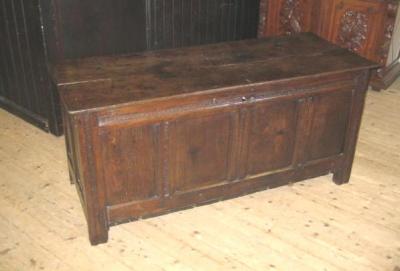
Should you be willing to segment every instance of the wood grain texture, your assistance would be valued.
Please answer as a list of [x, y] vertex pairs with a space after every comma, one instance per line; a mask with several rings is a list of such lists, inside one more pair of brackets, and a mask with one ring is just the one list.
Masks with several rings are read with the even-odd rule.
[[326, 1], [316, 0], [278, 0], [280, 1], [262, 1], [261, 5], [264, 6], [268, 2], [268, 8], [264, 10], [265, 23], [259, 26], [264, 29], [264, 36], [269, 36], [283, 34], [290, 34], [310, 31], [332, 42], [356, 52], [360, 55], [384, 65], [386, 64], [387, 59], [392, 36], [395, 25], [395, 21], [398, 8], [398, 1], [341, 0]]
[[94, 245], [107, 241], [109, 226], [234, 197], [334, 172], [334, 182], [341, 184], [349, 181], [356, 142], [370, 71], [376, 65], [344, 49], [329, 43], [312, 34], [299, 34], [295, 36], [244, 41], [124, 56], [81, 59], [60, 64], [56, 74], [67, 127], [79, 137], [67, 136], [67, 153], [73, 154], [69, 165], [73, 181], [77, 186], [88, 221], [90, 242]]
[[294, 141], [295, 137], [298, 111], [297, 110], [297, 101], [293, 99], [292, 100], [276, 102], [266, 102], [257, 104], [252, 111], [251, 123], [249, 129], [249, 140], [247, 163], [248, 174], [253, 175], [259, 174], [265, 172], [287, 167], [291, 165], [294, 148]]
[[296, 184], [202, 207], [112, 228], [112, 237], [107, 245], [92, 247], [87, 242], [85, 220], [74, 188], [66, 185], [68, 178], [63, 138], [56, 138], [37, 129], [4, 111], [0, 110], [0, 203], [0, 270], [7, 270], [137, 270], [307, 270], [338, 270], [393, 271], [400, 266], [400, 241], [399, 206], [400, 144], [400, 118], [400, 81], [396, 81], [387, 92], [369, 92], [350, 184], [338, 187], [332, 184], [328, 176], [320, 177], [308, 182]]
[[398, 43], [399, 37], [395, 30], [400, 28], [400, 12], [398, 0], [384, 0], [380, 1], [362, 0], [334, 0], [330, 1], [312, 0], [279, 0], [275, 1], [261, 0], [259, 31], [259, 37], [271, 36], [283, 34], [290, 34], [310, 31], [336, 44], [353, 51], [366, 58], [383, 66], [374, 74], [371, 84], [375, 90], [385, 89], [391, 85], [400, 74], [400, 67], [393, 67], [398, 63], [399, 49]]
[[259, 37], [262, 37], [274, 35], [281, 35], [285, 34], [289, 35], [298, 33], [311, 31], [311, 26], [315, 19], [313, 16], [312, 12], [317, 1], [311, 0], [280, 0], [276, 1], [260, 0], [260, 12]]
[[59, 100], [54, 87], [49, 80], [48, 67], [63, 59], [84, 57], [96, 55], [104, 55], [130, 53], [140, 51], [179, 47], [256, 37], [259, 0], [118, 0], [114, 1], [108, 0], [35, 0], [31, 1], [17, 0], [1, 0], [0, 5], [0, 34], [1, 38], [0, 51], [0, 106], [22, 117], [26, 120], [56, 135], [62, 134], [61, 118]]
[[231, 42], [186, 48], [156, 51], [130, 55], [86, 58], [66, 61], [57, 66], [54, 73], [59, 88], [63, 90], [63, 99], [68, 106], [67, 111], [78, 111], [132, 102], [143, 102], [170, 96], [180, 96], [196, 94], [209, 90], [213, 90], [259, 84], [268, 81], [277, 81], [291, 78], [304, 77], [322, 73], [333, 73], [345, 70], [349, 71], [371, 67], [376, 65], [328, 42], [310, 33], [304, 33], [291, 37], [286, 36]]

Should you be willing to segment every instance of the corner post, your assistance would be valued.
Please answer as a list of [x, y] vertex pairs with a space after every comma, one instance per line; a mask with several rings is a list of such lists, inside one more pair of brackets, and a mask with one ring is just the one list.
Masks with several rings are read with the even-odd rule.
[[108, 242], [108, 233], [109, 225], [107, 217], [105, 187], [103, 180], [103, 177], [98, 169], [98, 159], [100, 155], [99, 150], [98, 138], [97, 117], [91, 113], [83, 113], [80, 132], [82, 145], [86, 147], [80, 150], [83, 158], [82, 165], [84, 189], [84, 207], [86, 211], [86, 215], [88, 226], [89, 237], [91, 245], [96, 245]]
[[346, 139], [344, 146], [344, 156], [342, 162], [338, 164], [337, 168], [334, 172], [333, 179], [334, 183], [339, 185], [343, 184], [348, 183], [350, 179], [357, 141], [361, 123], [364, 107], [370, 76], [370, 70], [366, 70], [360, 74], [355, 77], [355, 87], [353, 90], [353, 94], [352, 101], [350, 118], [348, 122], [348, 129]]

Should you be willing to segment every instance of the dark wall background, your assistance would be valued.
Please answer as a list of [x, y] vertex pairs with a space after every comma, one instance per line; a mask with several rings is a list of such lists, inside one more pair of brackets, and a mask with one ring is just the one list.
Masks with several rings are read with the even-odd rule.
[[49, 118], [51, 108], [48, 90], [48, 85], [47, 68], [45, 62], [45, 51], [42, 34], [41, 23], [40, 9], [38, 0], [0, 0], [0, 106], [20, 115], [44, 129], [49, 129]]
[[56, 0], [58, 17], [62, 50], [60, 54], [68, 58], [106, 54], [126, 53], [138, 51], [177, 47], [250, 38], [255, 38], [257, 33], [259, 0], [112, 0]]
[[146, 24], [145, 4], [144, 0], [57, 0], [57, 7], [59, 19], [59, 37], [63, 51], [61, 54], [68, 58], [106, 54], [124, 53], [143, 50], [146, 48], [146, 34], [145, 36]]
[[62, 133], [58, 96], [51, 78], [52, 65], [65, 59], [108, 54], [117, 54], [194, 45], [240, 39], [255, 38], [257, 34], [259, 0], [0, 0], [0, 106], [18, 115], [43, 129], [56, 134]]
[[259, 0], [147, 0], [146, 3], [147, 31], [147, 47], [151, 49], [157, 49], [169, 47], [176, 47], [218, 42], [232, 40], [255, 38], [257, 34]]

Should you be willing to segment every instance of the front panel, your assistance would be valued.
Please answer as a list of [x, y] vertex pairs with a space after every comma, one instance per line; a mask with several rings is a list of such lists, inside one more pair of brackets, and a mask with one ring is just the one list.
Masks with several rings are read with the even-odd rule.
[[[166, 197], [172, 197], [176, 194], [205, 189], [211, 186], [221, 185], [235, 178], [236, 151], [239, 144], [239, 113], [236, 105], [211, 108], [207, 106], [196, 109], [183, 114], [178, 108], [168, 111], [162, 111], [157, 114], [138, 114], [114, 116], [103, 116], [98, 118], [99, 130], [98, 134], [101, 144], [96, 147], [101, 155], [100, 162], [98, 167], [101, 172], [97, 178], [103, 178], [106, 189], [107, 204], [111, 206], [126, 203], [132, 204], [152, 200], [161, 200]], [[136, 117], [144, 115], [148, 120]], [[106, 118], [111, 118], [106, 122], [101, 122]]]
[[226, 182], [230, 179], [232, 170], [233, 155], [238, 144], [236, 136], [238, 128], [237, 123], [238, 113], [233, 110], [217, 110], [207, 113], [197, 112], [197, 114], [183, 117], [175, 121], [171, 124], [169, 137], [171, 154], [170, 157], [170, 182], [172, 193], [186, 192], [186, 191], [202, 189], [209, 186], [218, 185]]
[[101, 158], [102, 163], [101, 167], [106, 189], [107, 204], [112, 205], [135, 201], [146, 200], [159, 197], [161, 193], [159, 170], [162, 165], [160, 159], [159, 134], [159, 124], [155, 123], [142, 126], [129, 126], [117, 128], [108, 128], [101, 132]]
[[263, 173], [287, 167], [291, 165], [293, 155], [296, 130], [297, 104], [297, 99], [290, 99], [281, 101], [261, 102], [255, 105], [251, 112], [248, 142], [247, 175], [253, 175]]

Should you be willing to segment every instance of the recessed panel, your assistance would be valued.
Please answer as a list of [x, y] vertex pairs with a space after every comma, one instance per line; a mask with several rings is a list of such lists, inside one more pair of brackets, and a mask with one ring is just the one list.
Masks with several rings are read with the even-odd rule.
[[187, 118], [176, 121], [172, 140], [173, 143], [174, 161], [173, 165], [175, 174], [172, 185], [175, 191], [182, 191], [193, 190], [227, 181], [232, 148], [232, 137], [234, 133], [234, 113], [227, 113], [222, 112]]
[[291, 100], [287, 101], [282, 101], [266, 102], [260, 103], [254, 107], [251, 116], [251, 122], [249, 134], [249, 143], [247, 165], [247, 174], [252, 175], [259, 174], [287, 167], [291, 164], [293, 155], [296, 124], [296, 113], [297, 107], [296, 100]]
[[108, 130], [103, 136], [102, 154], [103, 156], [103, 172], [107, 195], [107, 203], [111, 205], [138, 200], [144, 200], [157, 196], [160, 188], [157, 182], [158, 178], [158, 168], [163, 166], [159, 162], [159, 129], [158, 125], [149, 125], [141, 127], [128, 127]]
[[309, 148], [309, 160], [313, 160], [327, 157], [339, 154], [343, 152], [344, 142], [347, 130], [349, 120], [349, 116], [351, 108], [352, 92], [350, 91], [339, 91], [328, 94], [326, 93], [314, 97], [313, 105], [314, 109], [313, 126], [312, 124]]

